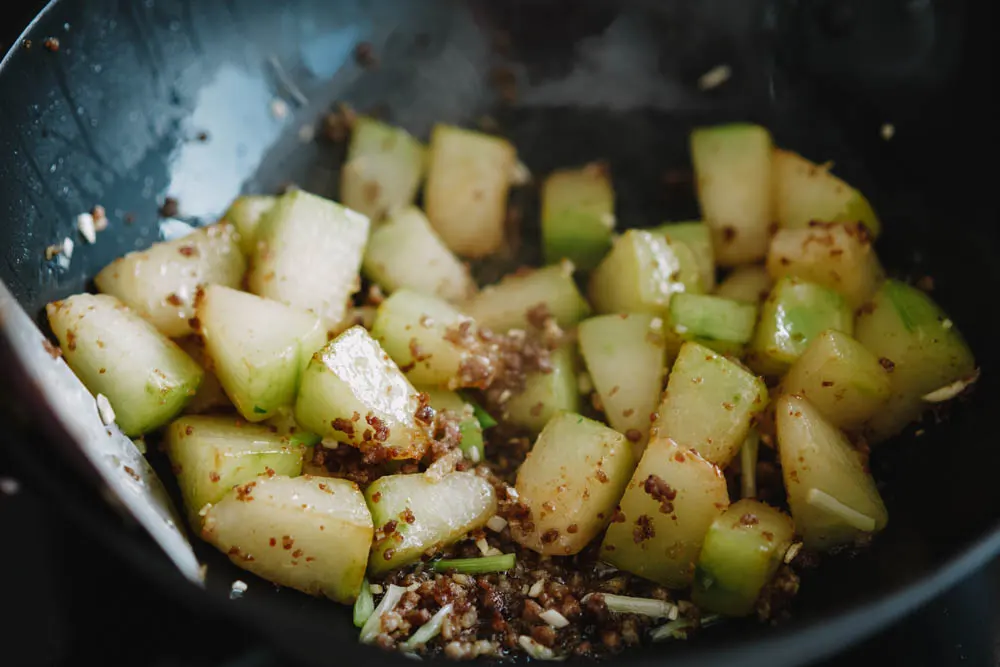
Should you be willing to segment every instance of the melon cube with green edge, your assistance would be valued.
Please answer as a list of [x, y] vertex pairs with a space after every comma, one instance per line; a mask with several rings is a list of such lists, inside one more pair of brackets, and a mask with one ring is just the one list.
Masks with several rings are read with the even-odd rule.
[[475, 463], [479, 463], [485, 460], [485, 445], [483, 435], [483, 427], [476, 415], [473, 406], [455, 392], [433, 388], [417, 388], [428, 395], [430, 406], [436, 411], [449, 411], [455, 414], [459, 419], [459, 429], [461, 436], [460, 446], [466, 458]]
[[834, 426], [849, 431], [855, 431], [882, 409], [891, 392], [891, 377], [875, 355], [854, 339], [842, 332], [831, 330], [822, 333], [813, 340], [782, 379], [780, 393], [804, 396]]
[[701, 222], [680, 222], [678, 223], [669, 223], [659, 226], [655, 231], [666, 234], [669, 240], [686, 245], [693, 253], [699, 269], [701, 291], [710, 292], [715, 289], [716, 279], [715, 258], [711, 235], [711, 231], [708, 226]]
[[837, 330], [851, 335], [853, 331], [854, 314], [852, 309], [841, 294], [822, 286], [786, 276], [778, 281], [767, 300], [763, 303], [748, 363], [759, 373], [770, 376], [779, 376], [785, 373], [793, 362], [799, 357], [814, 338], [825, 330]]
[[420, 459], [428, 446], [426, 424], [418, 422], [416, 414], [420, 405], [418, 393], [389, 356], [363, 327], [355, 326], [341, 334], [314, 355], [303, 373], [295, 408], [295, 419], [305, 430], [360, 448], [364, 452], [375, 451], [379, 458], [398, 459]]
[[579, 291], [573, 279], [574, 267], [568, 260], [557, 264], [526, 272], [519, 272], [505, 276], [499, 283], [486, 287], [464, 305], [464, 311], [480, 325], [504, 334], [511, 329], [527, 329], [529, 325], [528, 312], [542, 304], [562, 328], [570, 328], [590, 313], [590, 307]]
[[826, 224], [815, 224], [807, 228], [779, 230], [771, 241], [767, 263], [768, 272], [775, 278], [790, 276], [825, 286], [843, 295], [851, 307], [857, 308], [870, 299], [883, 281], [885, 276], [866, 228], [858, 223], [830, 223]]
[[693, 252], [686, 245], [671, 242], [663, 235], [641, 230], [630, 229], [616, 239], [611, 251], [592, 274], [589, 283], [589, 297], [596, 311], [600, 313], [665, 313], [671, 297], [676, 293], [684, 291], [700, 292], [700, 278]]
[[233, 487], [254, 480], [260, 475], [276, 474], [295, 477], [301, 474], [305, 447], [291, 441], [290, 437], [274, 433], [266, 426], [245, 423], [235, 417], [215, 416], [186, 416], [173, 421], [165, 431], [164, 446], [175, 473], [190, 523], [196, 530], [201, 524], [200, 511], [206, 506], [217, 502]]
[[817, 409], [804, 398], [786, 395], [779, 398], [776, 404], [776, 421], [779, 453], [784, 482], [796, 529], [806, 547], [819, 550], [825, 550], [852, 543], [884, 528], [888, 520], [887, 511], [871, 476], [864, 468], [860, 456], [840, 430], [825, 420]]
[[775, 217], [781, 227], [786, 228], [808, 227], [811, 222], [862, 222], [876, 237], [880, 231], [880, 222], [870, 204], [860, 192], [829, 172], [829, 165], [818, 165], [793, 152], [775, 148], [772, 160], [774, 209]]
[[[488, 481], [471, 472], [452, 472], [436, 480], [428, 474], [389, 475], [379, 478], [367, 488], [365, 495], [376, 529], [382, 536], [373, 543], [368, 569], [370, 575], [379, 575], [419, 560], [423, 554], [434, 551], [458, 541], [470, 532], [481, 528], [497, 513], [497, 503], [494, 490]], [[393, 530], [386, 530], [391, 523]]]
[[465, 257], [483, 257], [498, 251], [504, 243], [508, 191], [511, 183], [511, 175], [517, 159], [516, 150], [506, 139], [439, 123], [432, 132], [429, 153], [427, 179], [424, 192], [425, 211], [432, 225], [451, 250]]
[[873, 441], [881, 441], [897, 433], [932, 405], [921, 397], [953, 382], [973, 378], [976, 372], [976, 364], [972, 353], [958, 329], [930, 297], [918, 289], [895, 280], [885, 282], [870, 304], [860, 310], [856, 323], [856, 339], [890, 368], [890, 395], [888, 400], [868, 422], [865, 435]]
[[564, 556], [578, 553], [607, 526], [636, 466], [631, 446], [624, 436], [602, 424], [574, 413], [559, 413], [546, 425], [518, 470], [515, 488], [521, 502], [530, 509], [530, 517], [525, 523], [511, 522], [511, 535], [515, 541], [539, 553]]
[[[452, 306], [439, 298], [405, 289], [395, 292], [378, 307], [371, 334], [404, 372], [409, 380], [415, 384], [453, 389], [463, 386], [463, 379], [467, 374], [460, 372], [473, 357], [484, 364], [485, 378], [477, 376], [476, 382], [488, 381], [492, 375], [492, 366], [477, 346], [485, 346], [476, 335], [476, 324]], [[468, 333], [459, 337], [458, 327], [467, 322]], [[456, 344], [467, 339], [475, 342], [470, 345]]]
[[773, 577], [782, 563], [785, 553], [793, 541], [794, 527], [792, 519], [782, 512], [756, 500], [744, 499], [733, 504], [713, 522], [706, 535], [696, 568], [692, 590], [692, 601], [704, 610], [731, 616], [746, 616], [752, 612], [762, 589]]
[[739, 355], [743, 348], [752, 338], [757, 318], [757, 305], [711, 295], [680, 293], [671, 298], [669, 314], [670, 327], [684, 340], [693, 340], [721, 353]]
[[232, 408], [232, 403], [226, 394], [216, 375], [208, 368], [210, 361], [207, 357], [203, 340], [200, 336], [194, 335], [174, 340], [203, 370], [203, 379], [194, 397], [189, 401], [184, 410], [184, 414], [195, 414], [209, 412], [223, 412]]
[[579, 412], [581, 405], [577, 375], [579, 371], [575, 344], [569, 343], [553, 351], [550, 356], [551, 368], [550, 372], [536, 371], [527, 374], [523, 391], [513, 395], [504, 406], [504, 422], [535, 433], [540, 432], [554, 415], [562, 411], [571, 412]]
[[770, 133], [762, 127], [744, 122], [696, 129], [692, 132], [690, 141], [697, 193], [703, 219], [712, 231], [715, 256], [718, 265], [729, 266], [758, 261], [765, 257], [773, 219], [772, 190], [772, 141]]
[[199, 292], [195, 309], [199, 328], [212, 369], [240, 414], [249, 421], [258, 422], [271, 417], [280, 408], [294, 403], [301, 373], [311, 357], [326, 342], [326, 330], [315, 315], [274, 301], [218, 285], [209, 285]]
[[734, 268], [719, 285], [715, 292], [716, 296], [749, 303], [758, 304], [764, 301], [770, 293], [774, 284], [774, 280], [763, 265], [745, 265]]
[[263, 215], [272, 208], [277, 198], [273, 196], [259, 195], [248, 195], [239, 197], [231, 204], [222, 219], [232, 224], [239, 234], [239, 240], [241, 249], [246, 256], [251, 256], [256, 244], [257, 228]]
[[203, 369], [176, 344], [147, 321], [129, 309], [117, 299], [108, 295], [78, 294], [47, 304], [46, 311], [50, 327], [59, 341], [64, 360], [93, 395], [103, 394], [109, 401], [116, 415], [117, 424], [126, 435], [135, 437], [164, 425], [180, 413], [197, 392], [203, 377]]
[[[367, 278], [376, 283], [388, 294], [400, 289], [408, 289], [456, 303], [466, 300], [477, 291], [467, 267], [447, 247], [430, 225], [422, 211], [413, 206], [408, 206], [389, 215], [387, 219], [372, 230], [365, 252], [362, 269]], [[412, 261], [416, 256], [421, 260]]]
[[697, 343], [689, 342], [683, 345], [671, 371], [666, 390], [652, 426], [652, 437], [668, 437], [683, 447], [692, 449], [707, 460], [724, 467], [735, 457], [748, 433], [754, 416], [765, 408], [768, 400], [768, 393], [764, 382], [737, 362], [726, 358]]
[[663, 335], [663, 320], [650, 314], [628, 314], [624, 315], [607, 315], [591, 318], [581, 323], [578, 330], [579, 345], [593, 384], [600, 397], [608, 423], [633, 443], [633, 453], [638, 461], [648, 439], [651, 422], [650, 417], [655, 410], [661, 396], [666, 368], [666, 341]]
[[730, 505], [725, 479], [720, 469], [694, 452], [678, 445], [669, 439], [653, 437], [650, 441], [625, 491], [600, 548], [600, 558], [618, 568], [671, 588], [686, 588], [691, 584], [702, 544], [710, 525]]
[[426, 150], [421, 143], [404, 130], [365, 116], [358, 116], [354, 121], [346, 159], [341, 171], [340, 200], [344, 205], [367, 216], [373, 221], [377, 221], [385, 215], [413, 202], [424, 171]]
[[350, 296], [359, 289], [359, 270], [369, 230], [369, 220], [362, 215], [333, 202], [300, 190], [294, 190], [279, 197], [273, 207], [264, 215], [257, 229], [257, 241], [248, 278], [249, 289], [255, 294], [313, 312], [322, 320], [327, 329], [334, 329], [345, 317]]
[[198, 229], [179, 239], [157, 243], [146, 250], [129, 253], [113, 261], [98, 273], [94, 280], [99, 291], [117, 298], [137, 314], [145, 318], [166, 335], [173, 338], [192, 334], [190, 320], [194, 315], [194, 302], [198, 286], [213, 284], [239, 288], [246, 268], [246, 261], [239, 247], [239, 237], [232, 225], [221, 223]]
[[312, 595], [321, 595], [341, 603], [351, 603], [360, 592], [373, 534], [372, 518], [356, 483], [342, 479], [302, 476], [293, 478], [275, 475], [250, 481], [231, 490], [207, 511], [201, 534], [204, 539], [226, 554], [235, 565], [279, 585], [287, 586]]
[[551, 174], [544, 182], [541, 195], [542, 203], [541, 223], [543, 248], [546, 260], [550, 264], [565, 259], [571, 260], [581, 271], [588, 271], [596, 267], [611, 246], [611, 237], [615, 226], [614, 205], [614, 194], [608, 165], [603, 163], [592, 163], [581, 168], [559, 170]]

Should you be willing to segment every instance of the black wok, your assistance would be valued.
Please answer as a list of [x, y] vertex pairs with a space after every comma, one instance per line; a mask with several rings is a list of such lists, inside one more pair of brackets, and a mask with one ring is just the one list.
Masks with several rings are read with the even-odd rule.
[[[1000, 287], [996, 204], [990, 159], [995, 153], [996, 84], [988, 2], [671, 0], [651, 2], [392, 0], [307, 0], [264, 2], [245, 0], [59, 0], [48, 7], [4, 60], [0, 80], [0, 279], [38, 322], [45, 302], [86, 288], [92, 275], [113, 257], [159, 240], [158, 209], [167, 196], [178, 198], [181, 218], [193, 223], [213, 220], [239, 192], [274, 191], [289, 182], [334, 197], [341, 147], [302, 138], [334, 101], [345, 101], [362, 110], [380, 109], [389, 119], [421, 135], [437, 120], [471, 124], [489, 113], [536, 173], [597, 158], [609, 159], [619, 199], [618, 221], [633, 227], [698, 215], [689, 188], [664, 183], [665, 173], [687, 168], [686, 131], [696, 123], [751, 119], [771, 127], [779, 143], [836, 164], [837, 171], [869, 194], [886, 227], [878, 249], [888, 267], [903, 277], [934, 276], [934, 295], [963, 329], [985, 372], [976, 393], [944, 424], [924, 424], [924, 436], [902, 438], [875, 451], [873, 465], [891, 515], [889, 527], [863, 555], [832, 560], [804, 578], [794, 620], [776, 628], [734, 621], [684, 645], [666, 645], [622, 655], [621, 663], [698, 665], [722, 659], [732, 665], [802, 663], [854, 642], [922, 603], [1000, 551], [1000, 485], [994, 480], [1000, 457], [992, 424], [1000, 359], [985, 313]], [[209, 567], [206, 591], [184, 580], [147, 537], [103, 504], [93, 475], [51, 419], [22, 366], [0, 336], [0, 363], [11, 456], [99, 542], [113, 546], [167, 593], [194, 607], [237, 617], [298, 658], [311, 663], [403, 660], [359, 646], [345, 609], [254, 580], [204, 545], [194, 545]], [[74, 234], [75, 216], [98, 203], [106, 207], [112, 224], [94, 246], [78, 243], [68, 270], [44, 259], [45, 247]], [[698, 91], [697, 77], [721, 63], [731, 66], [732, 78], [716, 90]], [[379, 66], [365, 69], [354, 61], [355, 43], [370, 41]], [[251, 583], [239, 604], [228, 600], [229, 584], [238, 577]], [[523, 234], [531, 239], [536, 223], [529, 193]], [[887, 122], [896, 130], [890, 141], [882, 135]], [[272, 102], [284, 99], [286, 117]]]

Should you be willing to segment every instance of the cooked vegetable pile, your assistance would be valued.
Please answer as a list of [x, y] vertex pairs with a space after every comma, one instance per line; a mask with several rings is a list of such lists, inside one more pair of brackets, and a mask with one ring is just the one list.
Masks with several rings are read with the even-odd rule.
[[[135, 438], [156, 432], [174, 470], [192, 530], [243, 568], [273, 582], [353, 606], [361, 641], [406, 652], [464, 658], [524, 652], [537, 659], [604, 654], [647, 641], [680, 637], [720, 616], [781, 617], [799, 585], [797, 571], [827, 552], [861, 547], [887, 525], [887, 510], [867, 466], [868, 451], [963, 390], [976, 379], [976, 362], [954, 324], [923, 290], [886, 277], [873, 246], [881, 224], [862, 194], [818, 164], [774, 145], [767, 129], [744, 123], [698, 129], [691, 136], [694, 175], [703, 221], [628, 220], [616, 231], [614, 190], [608, 166], [597, 163], [558, 170], [541, 183], [541, 241], [547, 266], [515, 270], [494, 285], [477, 286], [466, 262], [510, 252], [507, 194], [523, 168], [511, 143], [496, 136], [439, 124], [426, 146], [399, 128], [357, 117], [341, 179], [341, 204], [295, 189], [280, 196], [241, 196], [219, 223], [118, 259], [96, 275], [97, 290], [48, 304], [48, 319], [68, 364], [95, 395], [110, 402], [122, 431]], [[422, 210], [413, 204], [423, 183]]]

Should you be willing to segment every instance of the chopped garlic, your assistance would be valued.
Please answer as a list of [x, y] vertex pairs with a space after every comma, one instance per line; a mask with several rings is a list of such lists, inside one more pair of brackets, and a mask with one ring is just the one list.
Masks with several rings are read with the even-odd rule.
[[21, 485], [17, 480], [9, 477], [0, 477], [0, 493], [10, 496], [15, 495], [20, 491]]
[[616, 216], [612, 213], [605, 212], [600, 216], [600, 220], [601, 224], [605, 226], [608, 230], [614, 229], [616, 224]]
[[594, 390], [594, 387], [591, 376], [586, 371], [582, 371], [578, 374], [577, 381], [578, 392], [582, 395], [586, 395], [590, 393]]
[[477, 547], [484, 556], [488, 555], [490, 550], [490, 546], [485, 538], [479, 538], [475, 543]]
[[232, 583], [231, 588], [230, 595], [230, 599], [237, 599], [241, 597], [246, 591], [248, 587], [246, 583], [241, 580], [237, 580]]
[[532, 659], [549, 661], [562, 660], [562, 657], [557, 657], [551, 649], [539, 643], [530, 637], [521, 634], [518, 638], [518, 642], [521, 647]]
[[515, 164], [510, 175], [511, 184], [515, 186], [520, 186], [525, 185], [531, 182], [532, 176], [531, 172], [525, 164], [519, 160]]
[[944, 402], [953, 399], [978, 380], [979, 374], [978, 368], [971, 376], [956, 381], [926, 394], [922, 398], [925, 402], [934, 403]]
[[198, 512], [198, 516], [203, 517], [207, 516], [207, 514], [212, 507], [212, 503], [206, 503]]
[[569, 625], [569, 621], [561, 613], [554, 609], [547, 609], [540, 613], [539, 617], [549, 625], [558, 629], [566, 627]]
[[489, 519], [486, 525], [488, 528], [494, 532], [501, 532], [507, 525], [507, 521], [502, 517], [497, 514]]
[[115, 422], [116, 415], [114, 410], [106, 396], [99, 393], [96, 398], [96, 402], [99, 415], [103, 424], [109, 425]]
[[384, 590], [382, 586], [378, 584], [370, 584], [370, 592], [374, 595], [381, 595]]
[[532, 598], [536, 598], [543, 592], [544, 588], [544, 579], [539, 579], [532, 584], [528, 592], [528, 596]]
[[94, 217], [89, 213], [82, 213], [78, 215], [76, 220], [77, 228], [82, 236], [88, 243], [92, 244], [96, 243], [96, 231]]
[[881, 126], [880, 131], [882, 137], [886, 142], [892, 139], [895, 133], [895, 126], [890, 123], [885, 123]]
[[698, 88], [703, 91], [715, 88], [723, 84], [731, 77], [732, 73], [731, 67], [725, 64], [721, 64], [704, 73], [698, 80]]
[[950, 329], [954, 326], [952, 320], [946, 318], [942, 322], [942, 327], [946, 330]]
[[786, 552], [783, 560], [785, 564], [789, 564], [793, 561], [800, 551], [803, 546], [801, 542], [796, 542], [790, 545]]
[[280, 120], [284, 118], [288, 115], [288, 106], [286, 102], [279, 98], [274, 98], [270, 104], [270, 111], [272, 116], [276, 119]]

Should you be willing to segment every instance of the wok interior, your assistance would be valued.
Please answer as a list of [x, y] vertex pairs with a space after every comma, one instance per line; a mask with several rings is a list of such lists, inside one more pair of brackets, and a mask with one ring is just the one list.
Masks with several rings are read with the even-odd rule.
[[[535, 174], [600, 158], [611, 163], [619, 225], [641, 227], [699, 215], [690, 185], [675, 176], [688, 172], [687, 135], [693, 126], [727, 120], [752, 120], [769, 126], [778, 143], [819, 161], [832, 160], [838, 173], [868, 194], [886, 227], [877, 249], [890, 271], [904, 277], [933, 276], [935, 298], [964, 331], [985, 372], [975, 393], [942, 425], [929, 416], [921, 437], [902, 437], [875, 450], [872, 465], [890, 513], [889, 526], [867, 553], [832, 559], [804, 578], [795, 606], [799, 620], [817, 617], [887, 594], [926, 575], [994, 528], [1000, 491], [991, 474], [1000, 458], [990, 426], [996, 351], [984, 326], [982, 297], [1000, 287], [994, 212], [979, 198], [977, 175], [958, 176], [976, 112], [956, 106], [955, 76], [921, 92], [919, 85], [874, 93], [864, 78], [806, 71], [812, 51], [798, 50], [813, 24], [781, 3], [666, 3], [653, 12], [643, 3], [582, 3], [569, 13], [566, 2], [512, 2], [499, 9], [485, 3], [383, 1], [371, 4], [307, 1], [286, 5], [237, 1], [129, 3], [84, 15], [83, 2], [63, 2], [50, 9], [30, 33], [35, 45], [14, 55], [0, 79], [0, 140], [7, 149], [0, 187], [0, 246], [4, 254], [0, 276], [33, 316], [50, 300], [79, 291], [110, 259], [157, 240], [161, 221], [155, 213], [165, 194], [178, 197], [183, 217], [193, 222], [212, 220], [239, 191], [271, 192], [290, 182], [333, 197], [343, 146], [300, 137], [337, 100], [364, 110], [381, 107], [391, 121], [423, 136], [437, 120], [474, 125], [489, 114]], [[237, 577], [251, 582], [245, 607], [289, 627], [357, 649], [344, 609], [273, 587], [233, 568], [222, 555], [196, 540], [199, 557], [209, 564], [209, 589], [223, 596]], [[79, 242], [68, 271], [44, 262], [45, 247], [75, 233], [74, 217], [96, 204], [107, 207], [113, 226], [92, 247]], [[517, 194], [527, 261], [538, 261], [537, 196], [530, 188]], [[703, 94], [695, 83], [702, 72], [724, 62], [732, 65], [732, 80]], [[889, 143], [878, 135], [894, 96], [898, 102], [924, 99], [898, 116], [896, 137]], [[733, 623], [694, 642], [714, 643], [727, 636], [752, 637], [771, 630], [752, 624]], [[352, 61], [353, 44], [370, 40], [380, 63], [367, 71]], [[517, 80], [514, 104], [501, 103], [496, 72]], [[37, 45], [57, 33], [63, 45], [58, 54]], [[289, 117], [275, 117], [272, 99], [288, 99]], [[307, 99], [300, 107], [282, 79], [288, 77]], [[961, 100], [974, 101], [990, 93], [986, 87]]]

